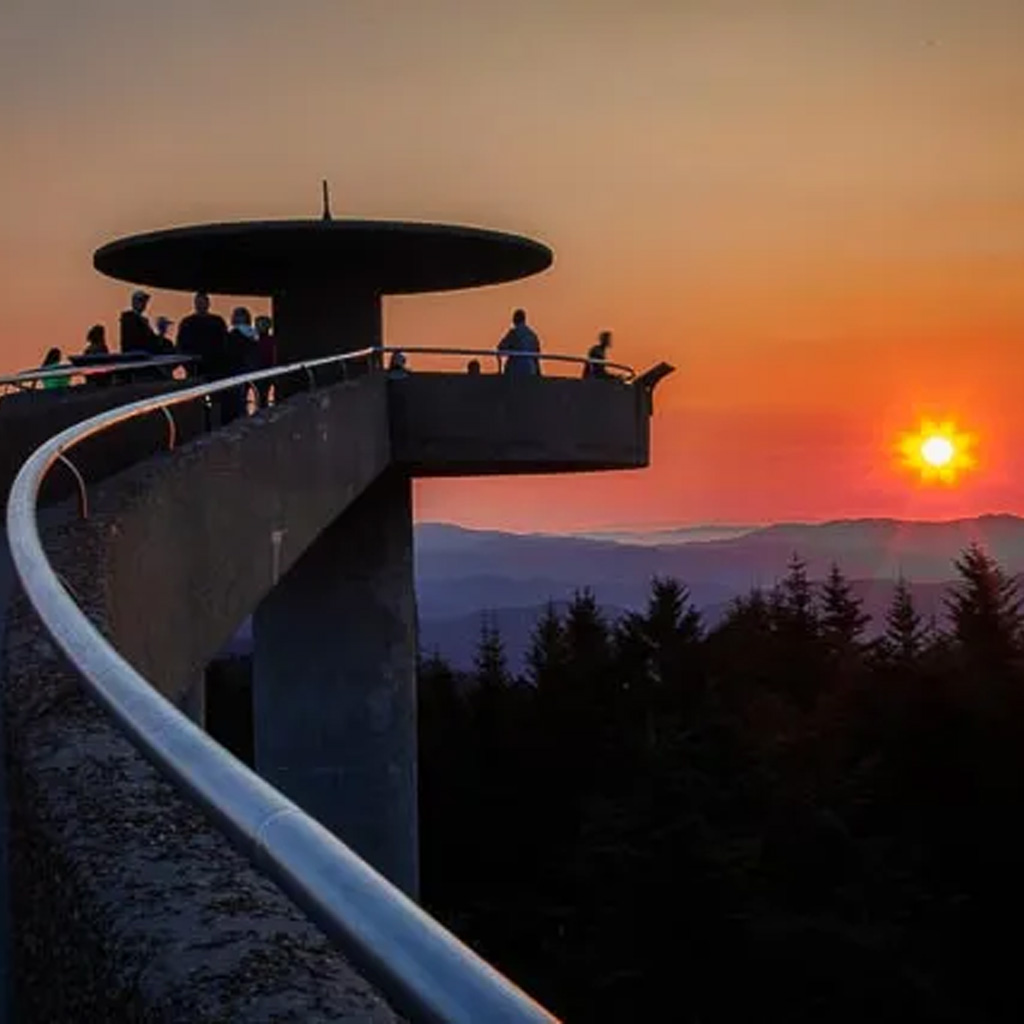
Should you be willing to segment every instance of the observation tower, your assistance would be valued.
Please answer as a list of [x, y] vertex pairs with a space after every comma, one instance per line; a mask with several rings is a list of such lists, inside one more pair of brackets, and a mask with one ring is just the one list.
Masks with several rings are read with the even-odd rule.
[[[111, 576], [111, 628], [127, 658], [162, 692], [204, 722], [204, 666], [246, 615], [253, 614], [253, 745], [256, 770], [410, 894], [418, 893], [416, 746], [416, 637], [411, 482], [414, 477], [552, 473], [641, 468], [648, 464], [653, 388], [672, 369], [664, 363], [639, 376], [623, 366], [611, 379], [581, 379], [579, 362], [546, 353], [541, 376], [464, 373], [465, 351], [447, 372], [419, 372], [414, 348], [405, 348], [413, 372], [399, 380], [374, 371], [304, 394], [224, 428], [166, 478], [149, 507], [160, 526], [125, 519]], [[382, 345], [381, 300], [386, 295], [462, 289], [518, 280], [549, 268], [554, 257], [547, 245], [516, 235], [463, 226], [331, 218], [326, 193], [322, 219], [207, 224], [163, 230], [113, 241], [95, 252], [94, 266], [108, 276], [154, 288], [271, 297], [281, 365]], [[141, 617], [131, 599], [149, 593], [150, 609]], [[500, 315], [516, 302], [510, 294]], [[162, 538], [148, 550], [146, 537]]]

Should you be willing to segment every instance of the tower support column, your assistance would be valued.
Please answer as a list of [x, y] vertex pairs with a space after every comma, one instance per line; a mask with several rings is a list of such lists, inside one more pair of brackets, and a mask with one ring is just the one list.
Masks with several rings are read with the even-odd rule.
[[372, 286], [353, 283], [342, 286], [321, 285], [314, 282], [306, 285], [294, 284], [273, 295], [273, 314], [278, 347], [278, 359], [281, 364], [378, 346], [382, 343], [381, 295]]
[[253, 700], [255, 769], [350, 846], [370, 864], [415, 899], [418, 892], [418, 851], [415, 682], [416, 656], [416, 617], [412, 553], [411, 485], [407, 475], [388, 469], [308, 548], [259, 605], [254, 616]]

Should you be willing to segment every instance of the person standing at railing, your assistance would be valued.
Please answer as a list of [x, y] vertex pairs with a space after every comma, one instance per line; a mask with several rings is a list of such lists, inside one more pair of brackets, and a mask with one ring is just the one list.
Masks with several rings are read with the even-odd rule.
[[[62, 362], [62, 353], [60, 349], [56, 347], [52, 347], [47, 352], [41, 365], [42, 369], [56, 369]], [[69, 376], [42, 379], [42, 389], [47, 390], [65, 388], [69, 386]]]
[[185, 317], [180, 324], [177, 337], [178, 349], [181, 354], [196, 358], [199, 362], [189, 368], [189, 375], [214, 378], [219, 375], [221, 365], [225, 357], [224, 353], [228, 331], [227, 325], [221, 316], [210, 311], [210, 298], [206, 292], [197, 292], [194, 297], [194, 312]]
[[389, 379], [401, 379], [409, 376], [406, 355], [401, 351], [396, 351], [392, 353], [387, 370], [387, 375]]
[[[379, 336], [372, 340], [371, 347], [372, 350], [365, 364], [370, 371], [376, 371], [384, 369], [384, 364], [383, 339]], [[356, 369], [356, 365], [354, 364], [346, 368], [350, 371]]]
[[[257, 369], [262, 370], [270, 369], [277, 365], [276, 339], [272, 330], [272, 318], [266, 315], [256, 316], [255, 324], [257, 339]], [[270, 378], [255, 383], [259, 407], [266, 408], [269, 404], [269, 395], [273, 382]]]
[[[109, 350], [106, 340], [105, 328], [103, 324], [93, 324], [86, 333], [86, 345], [82, 354], [88, 360], [92, 357], [99, 357], [98, 361], [105, 361], [104, 357], [109, 357]], [[110, 386], [114, 379], [113, 375], [103, 374], [94, 374], [86, 377], [86, 384], [93, 387], [101, 387]]]
[[[225, 378], [242, 374], [252, 370], [256, 364], [257, 334], [252, 325], [251, 313], [246, 307], [237, 307], [233, 312], [224, 350], [224, 358], [218, 376]], [[248, 386], [244, 384], [218, 392], [222, 426], [243, 415], [245, 409]]]
[[540, 375], [540, 362], [536, 354], [540, 354], [540, 344], [538, 336], [527, 323], [525, 310], [517, 308], [513, 314], [511, 328], [498, 344], [498, 351], [508, 353], [505, 360], [503, 373], [510, 375]]
[[83, 351], [83, 355], [89, 356], [108, 355], [109, 351], [106, 341], [105, 328], [103, 324], [94, 324], [88, 331], [86, 335], [86, 345]]
[[588, 361], [584, 364], [582, 376], [586, 378], [599, 379], [608, 379], [610, 375], [604, 363], [607, 358], [608, 351], [612, 344], [612, 333], [606, 330], [599, 333], [598, 342], [589, 349], [587, 356]]
[[120, 344], [122, 353], [137, 352], [155, 352], [157, 345], [157, 340], [145, 312], [151, 296], [143, 290], [137, 290], [132, 294], [130, 308], [120, 314]]
[[159, 316], [156, 321], [156, 339], [154, 353], [162, 355], [174, 354], [175, 346], [168, 333], [173, 321], [165, 316]]

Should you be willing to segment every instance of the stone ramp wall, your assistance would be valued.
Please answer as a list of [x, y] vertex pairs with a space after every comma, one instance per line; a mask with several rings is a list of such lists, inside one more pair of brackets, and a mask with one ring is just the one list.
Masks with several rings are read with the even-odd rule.
[[[11, 839], [12, 947], [16, 1018], [26, 1024], [71, 1022], [344, 1021], [390, 1024], [400, 1019], [290, 901], [231, 847], [218, 831], [141, 757], [85, 691], [59, 654], [24, 597], [15, 592], [7, 614], [3, 704]], [[94, 524], [77, 521], [70, 513], [45, 533], [50, 556], [91, 614], [102, 615]]]

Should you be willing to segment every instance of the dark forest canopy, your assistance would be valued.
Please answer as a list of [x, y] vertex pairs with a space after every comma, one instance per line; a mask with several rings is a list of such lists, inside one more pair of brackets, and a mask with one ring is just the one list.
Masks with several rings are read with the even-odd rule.
[[580, 590], [564, 614], [551, 607], [536, 624], [525, 675], [510, 674], [496, 625], [484, 617], [474, 672], [457, 673], [439, 657], [425, 657], [420, 667], [422, 889], [427, 907], [547, 1005], [570, 1021], [970, 1021], [1024, 1020], [1017, 961], [1024, 855], [1024, 647], [1018, 587], [982, 549], [971, 546], [958, 561], [944, 629], [920, 616], [906, 584], [897, 587], [883, 629], [866, 636], [867, 619], [838, 566], [817, 586], [796, 556], [778, 587], [736, 600], [720, 624], [708, 632], [681, 582], [655, 578], [646, 610], [606, 622], [591, 591]]

